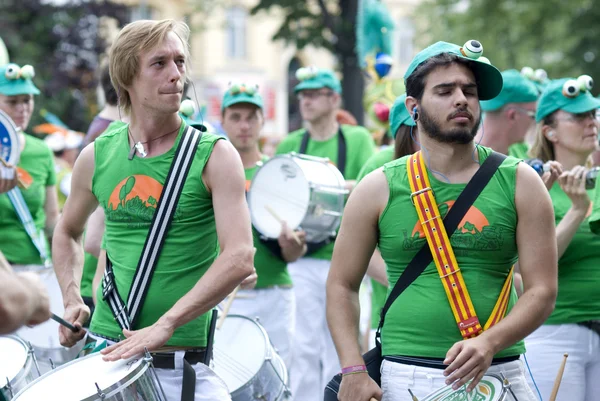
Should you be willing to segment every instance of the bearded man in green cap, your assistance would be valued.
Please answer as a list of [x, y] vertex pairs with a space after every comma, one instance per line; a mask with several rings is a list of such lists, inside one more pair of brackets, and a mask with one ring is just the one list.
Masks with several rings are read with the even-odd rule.
[[514, 144], [523, 142], [528, 131], [534, 127], [535, 121], [536, 102], [538, 97], [538, 91], [534, 84], [515, 70], [502, 71], [503, 81], [503, 88], [499, 95], [492, 99], [481, 102], [481, 110], [486, 113], [481, 128], [475, 140], [479, 144], [489, 147], [502, 154], [509, 154], [509, 147]]
[[[525, 351], [522, 339], [542, 324], [552, 310], [557, 290], [557, 254], [551, 201], [542, 181], [533, 169], [511, 157], [499, 158], [490, 149], [473, 143], [481, 117], [479, 100], [492, 100], [502, 90], [502, 74], [482, 56], [482, 44], [471, 39], [463, 47], [440, 41], [417, 54], [405, 75], [407, 98], [405, 104], [418, 126], [421, 151], [393, 161], [365, 177], [354, 190], [347, 204], [335, 248], [327, 286], [327, 317], [342, 367], [342, 378], [338, 400], [367, 401], [372, 400], [397, 401], [421, 399], [438, 390], [459, 398], [467, 396], [463, 392], [477, 391], [476, 398], [485, 397], [478, 384], [486, 374], [503, 375], [511, 384], [511, 390], [519, 401], [536, 399], [526, 382], [520, 356]], [[389, 284], [392, 288], [413, 258], [429, 242], [433, 260], [390, 306], [381, 331], [381, 387], [367, 373], [356, 335], [358, 328], [358, 290], [376, 245], [386, 264]], [[445, 233], [441, 219], [485, 161], [492, 156], [501, 163], [454, 232]], [[510, 277], [518, 255], [525, 284], [524, 296], [517, 299]]]

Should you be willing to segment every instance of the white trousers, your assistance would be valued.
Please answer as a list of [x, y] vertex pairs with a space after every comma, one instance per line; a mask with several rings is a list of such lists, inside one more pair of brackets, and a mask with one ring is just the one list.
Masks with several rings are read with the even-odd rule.
[[247, 290], [238, 290], [238, 297], [233, 302], [230, 307], [229, 314], [241, 315], [251, 318], [256, 318], [266, 331], [273, 346], [283, 360], [289, 373], [291, 369], [292, 353], [292, 343], [294, 334], [295, 316], [295, 295], [292, 288], [271, 287], [271, 288]]
[[[419, 400], [424, 400], [426, 396], [446, 386], [442, 369], [428, 368], [402, 364], [384, 360], [381, 369], [381, 386], [383, 393], [383, 397], [382, 401], [413, 401], [408, 390], [409, 388]], [[524, 373], [523, 363], [519, 360], [517, 361], [491, 366], [486, 373], [491, 374], [498, 374], [502, 373], [511, 384], [511, 388], [518, 400], [516, 400], [509, 394], [505, 401], [538, 401], [536, 397], [528, 385]]]
[[[225, 383], [214, 371], [202, 363], [198, 363], [192, 366], [196, 373], [195, 401], [213, 401], [218, 400], [229, 401], [231, 400], [229, 392]], [[175, 351], [175, 369], [155, 369], [158, 379], [167, 398], [167, 401], [181, 401], [181, 394], [183, 378], [183, 358], [186, 351]], [[89, 335], [97, 340], [103, 340], [90, 334]], [[115, 343], [107, 341], [109, 346]]]
[[585, 327], [575, 324], [564, 324], [562, 325], [543, 325], [526, 338], [527, 360], [533, 377], [544, 400], [549, 399], [564, 354], [568, 352], [568, 357], [556, 400], [561, 401], [593, 401], [600, 400], [600, 335]]
[[323, 399], [324, 389], [333, 376], [341, 371], [335, 348], [326, 322], [326, 282], [330, 265], [330, 261], [311, 258], [302, 258], [297, 261], [287, 265], [293, 280], [296, 299], [296, 321], [293, 351], [292, 372], [290, 376], [293, 399], [297, 401], [317, 401]]

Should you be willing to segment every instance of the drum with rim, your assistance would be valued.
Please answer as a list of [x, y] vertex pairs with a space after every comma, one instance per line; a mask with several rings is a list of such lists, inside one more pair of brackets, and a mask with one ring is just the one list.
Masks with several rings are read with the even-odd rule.
[[262, 164], [252, 180], [248, 195], [248, 202], [253, 226], [263, 236], [271, 239], [278, 238], [281, 232], [281, 219], [292, 229], [303, 229], [306, 233], [306, 242], [311, 243], [318, 243], [335, 236], [340, 223], [346, 195], [345, 180], [339, 170], [327, 159], [292, 153], [273, 157]]
[[457, 390], [453, 390], [451, 385], [439, 389], [423, 398], [421, 401], [509, 401], [508, 395], [511, 394], [511, 401], [518, 401], [510, 388], [510, 384], [507, 380], [500, 376], [495, 374], [485, 374], [474, 390], [469, 393], [466, 392], [466, 385]]
[[233, 401], [259, 400], [264, 401], [283, 401], [289, 398], [288, 375], [285, 365], [270, 343], [267, 333], [257, 321], [241, 315], [228, 315], [225, 319], [221, 328], [215, 331], [214, 349], [214, 371], [227, 385]]
[[6, 162], [15, 166], [18, 164], [20, 156], [20, 148], [19, 139], [16, 126], [10, 117], [4, 112], [0, 111], [0, 157]]
[[[68, 348], [61, 346], [59, 339], [59, 324], [53, 320], [49, 320], [41, 324], [31, 327], [25, 326], [18, 330], [16, 334], [23, 339], [32, 345], [39, 365], [42, 373], [46, 373], [52, 369], [52, 365], [58, 366], [71, 361], [76, 358], [85, 345], [85, 340], [82, 340], [72, 347]], [[62, 295], [55, 272], [52, 268], [43, 268], [43, 266], [36, 266], [40, 269], [36, 271], [42, 281], [46, 286], [50, 300], [50, 310], [59, 316], [63, 316], [64, 312], [64, 307], [62, 299]], [[25, 269], [16, 265], [14, 271], [24, 271]], [[30, 266], [28, 271], [34, 271], [34, 266]]]
[[167, 401], [166, 397], [151, 363], [152, 357], [148, 354], [139, 356], [126, 360], [120, 360], [113, 362], [106, 362], [101, 359], [103, 355], [96, 353], [61, 366], [32, 382], [15, 396], [13, 401], [34, 401], [54, 399], [65, 401]]
[[32, 349], [22, 340], [15, 336], [0, 336], [0, 399], [11, 400], [13, 396], [27, 385], [35, 380], [40, 375]]

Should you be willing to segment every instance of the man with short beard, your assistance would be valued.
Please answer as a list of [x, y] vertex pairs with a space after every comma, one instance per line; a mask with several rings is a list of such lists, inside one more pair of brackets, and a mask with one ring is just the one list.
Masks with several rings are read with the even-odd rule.
[[[450, 242], [442, 237], [441, 220], [492, 151], [473, 142], [481, 116], [479, 101], [494, 98], [502, 89], [502, 75], [481, 55], [482, 45], [476, 41], [469, 41], [462, 47], [440, 41], [419, 53], [412, 62], [405, 76], [407, 92], [406, 107], [417, 123], [421, 153], [398, 159], [367, 175], [354, 190], [347, 204], [334, 251], [327, 287], [327, 317], [342, 367], [342, 380], [338, 396], [340, 401], [368, 401], [372, 400], [399, 401], [414, 399], [408, 389], [419, 399], [452, 384], [451, 390], [473, 391], [485, 374], [505, 375], [517, 399], [531, 401], [536, 399], [526, 382], [520, 356], [525, 351], [522, 339], [542, 324], [553, 308], [557, 290], [557, 254], [552, 206], [545, 186], [533, 169], [511, 157], [505, 158], [454, 232], [449, 232]], [[430, 263], [415, 281], [397, 298], [388, 311], [381, 333], [382, 354], [381, 387], [367, 375], [358, 342], [358, 289], [376, 245], [386, 264], [390, 289], [394, 286], [410, 261], [422, 247], [428, 246], [426, 235], [438, 242], [429, 248], [440, 266]], [[510, 278], [511, 268], [518, 256], [524, 281], [524, 295], [517, 300]], [[420, 213], [430, 219], [421, 224], [415, 204], [424, 205], [424, 199], [439, 206], [439, 216], [436, 207], [420, 208]], [[430, 186], [419, 191], [410, 189], [427, 172]], [[453, 248], [456, 261], [445, 258], [444, 248]], [[468, 287], [472, 305], [464, 304]], [[498, 299], [505, 310], [495, 313]], [[475, 309], [478, 314], [464, 315], [468, 306], [468, 313]]]

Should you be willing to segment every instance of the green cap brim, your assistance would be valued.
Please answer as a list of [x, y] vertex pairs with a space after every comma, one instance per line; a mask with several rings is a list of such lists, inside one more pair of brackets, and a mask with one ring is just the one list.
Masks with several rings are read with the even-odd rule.
[[262, 110], [264, 106], [262, 100], [263, 99], [257, 99], [256, 97], [243, 94], [239, 95], [231, 96], [224, 100], [221, 107], [222, 110], [233, 105], [242, 103], [251, 104], [256, 106]]
[[39, 95], [40, 93], [39, 89], [35, 86], [31, 80], [27, 80], [19, 79], [21, 80], [8, 81], [4, 81], [0, 86], [0, 93], [6, 96], [29, 95]]
[[296, 93], [303, 90], [313, 90], [325, 88], [328, 88], [334, 91], [340, 93], [337, 89], [327, 85], [323, 84], [323, 83], [316, 80], [307, 80], [301, 82], [294, 88], [294, 92]]
[[570, 113], [577, 114], [583, 113], [595, 110], [600, 108], [600, 100], [591, 96], [579, 96], [574, 100], [560, 109]]

